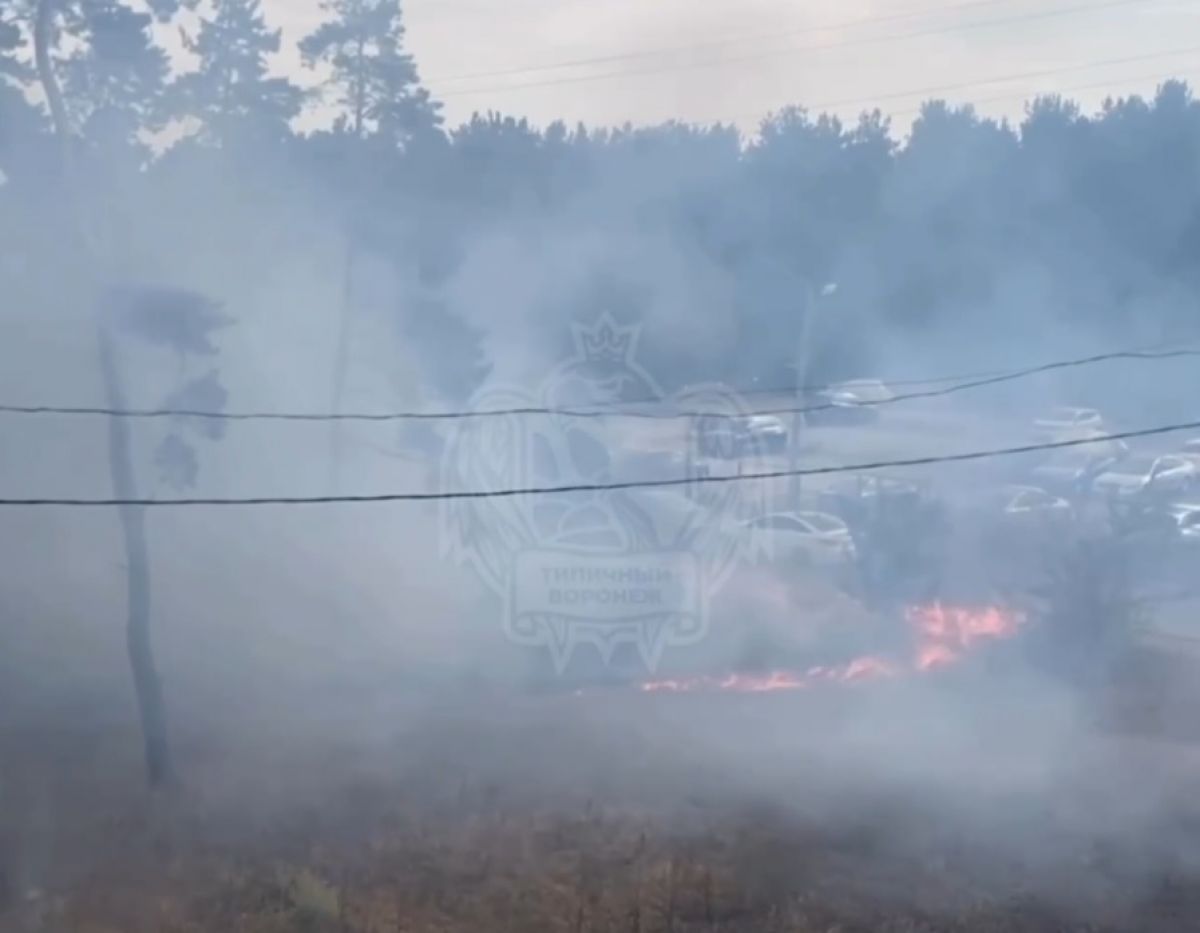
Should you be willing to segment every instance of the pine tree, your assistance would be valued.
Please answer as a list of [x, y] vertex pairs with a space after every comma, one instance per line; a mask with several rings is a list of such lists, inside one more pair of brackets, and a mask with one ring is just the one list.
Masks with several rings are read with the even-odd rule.
[[258, 0], [215, 0], [212, 18], [203, 18], [195, 36], [183, 35], [185, 47], [199, 58], [197, 70], [179, 76], [171, 88], [171, 109], [175, 116], [188, 117], [199, 121], [201, 140], [221, 146], [248, 139], [279, 141], [291, 135], [289, 122], [300, 110], [304, 93], [286, 79], [268, 76], [267, 57], [280, 48], [280, 31], [267, 28]]
[[32, 73], [28, 63], [22, 57], [26, 44], [21, 24], [21, 17], [27, 13], [22, 2], [11, 2], [0, 6], [0, 94], [4, 88], [22, 85], [31, 79]]
[[[440, 124], [439, 106], [431, 101], [429, 93], [420, 86], [414, 59], [403, 51], [404, 30], [399, 0], [322, 0], [322, 10], [334, 17], [299, 43], [304, 62], [311, 68], [323, 63], [332, 70], [325, 87], [335, 93], [342, 112], [335, 123], [335, 138], [371, 139], [394, 149], [408, 149], [413, 142], [434, 132]], [[335, 356], [332, 401], [334, 411], [341, 409], [347, 375], [350, 322], [355, 304], [352, 285], [356, 254], [364, 237], [364, 219], [380, 214], [367, 208], [367, 200], [375, 195], [362, 187], [361, 179], [381, 177], [391, 166], [384, 147], [367, 154], [361, 146], [341, 147], [347, 185], [347, 235], [343, 282], [340, 332]], [[341, 422], [331, 423], [330, 489], [337, 488], [342, 446]]]
[[[75, 131], [86, 141], [107, 151], [140, 146], [139, 133], [161, 127], [160, 106], [169, 68], [166, 53], [155, 45], [151, 31], [153, 17], [119, 0], [78, 0], [58, 4], [63, 16], [64, 31], [71, 36], [75, 48], [61, 64], [65, 105]], [[163, 7], [164, 17], [170, 9]]]
[[21, 138], [32, 136], [38, 126], [37, 112], [27, 103], [24, 92], [26, 87], [33, 77], [33, 71], [27, 59], [27, 43], [21, 20], [29, 12], [21, 0], [0, 6], [0, 172], [7, 160], [3, 156], [16, 145]]
[[[67, 249], [53, 259], [60, 263], [65, 295], [93, 302], [116, 265], [114, 243], [121, 240], [109, 224], [94, 225], [95, 202], [88, 195], [105, 188], [104, 179], [89, 172], [86, 192], [77, 156], [78, 128], [71, 120], [71, 110], [81, 110], [80, 101], [87, 107], [84, 140], [91, 143], [87, 128], [136, 132], [139, 127], [128, 119], [149, 113], [156, 100], [134, 96], [139, 87], [160, 88], [166, 67], [165, 56], [152, 45], [148, 32], [149, 16], [135, 13], [114, 0], [37, 0], [33, 32], [37, 73], [49, 108], [61, 150], [61, 187], [73, 218], [63, 223], [56, 237]], [[137, 498], [130, 427], [124, 418], [111, 418], [108, 424], [109, 465], [115, 497], [124, 501], [118, 509], [124, 547], [128, 603], [126, 642], [142, 725], [147, 776], [152, 787], [166, 783], [172, 774], [164, 699], [151, 639], [151, 567], [144, 508], [129, 501]], [[117, 361], [112, 325], [114, 317], [111, 298], [99, 304], [95, 321], [99, 367], [108, 405], [114, 410], [125, 408], [122, 371]], [[86, 39], [66, 62], [65, 75], [74, 82], [78, 98], [67, 102], [51, 55], [61, 18], [77, 37]], [[158, 292], [156, 303], [182, 316], [193, 306], [206, 307], [207, 302], [190, 294]], [[174, 11], [174, 0], [155, 0], [150, 7], [164, 17]], [[47, 210], [41, 222], [51, 227], [63, 216]], [[190, 319], [211, 320], [214, 316], [192, 313]]]
[[333, 71], [325, 85], [337, 95], [337, 104], [343, 109], [338, 119], [339, 128], [361, 138], [370, 134], [390, 144], [403, 148], [416, 136], [437, 128], [441, 124], [440, 107], [420, 85], [415, 61], [402, 49], [405, 35], [399, 0], [325, 0], [321, 8], [334, 17], [301, 41], [300, 48], [305, 64], [311, 68], [324, 63]]

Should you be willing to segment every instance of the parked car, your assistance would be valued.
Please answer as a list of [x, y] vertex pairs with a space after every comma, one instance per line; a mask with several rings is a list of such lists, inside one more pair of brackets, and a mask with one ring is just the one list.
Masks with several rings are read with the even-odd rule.
[[816, 402], [807, 406], [806, 418], [812, 426], [840, 426], [870, 424], [879, 420], [880, 414], [876, 406], [863, 403], [853, 392], [825, 390], [818, 394]]
[[1099, 459], [1106, 457], [1118, 460], [1130, 454], [1131, 449], [1123, 439], [1111, 437], [1103, 431], [1091, 429], [1080, 429], [1060, 438], [1064, 441], [1068, 440], [1080, 442], [1067, 449], [1080, 450]]
[[779, 453], [787, 448], [789, 433], [788, 428], [782, 417], [775, 415], [750, 415], [740, 425], [743, 452], [749, 452], [758, 449], [771, 453]]
[[1068, 500], [1035, 486], [1021, 485], [1013, 485], [1002, 488], [1000, 496], [1000, 501], [1003, 514], [1009, 519], [1019, 519], [1028, 517], [1053, 519], [1070, 517], [1074, 509]]
[[864, 500], [886, 499], [893, 502], [902, 501], [914, 503], [931, 494], [931, 489], [927, 483], [920, 484], [912, 480], [892, 475], [877, 473], [858, 474], [854, 481], [858, 497]]
[[868, 424], [880, 420], [880, 404], [891, 400], [894, 396], [884, 384], [877, 380], [854, 380], [829, 386], [817, 394], [817, 404], [810, 414], [811, 423], [815, 425], [849, 425]]
[[1177, 503], [1168, 507], [1167, 512], [1175, 522], [1175, 530], [1179, 539], [1189, 544], [1200, 545], [1200, 503]]
[[1031, 471], [1031, 476], [1041, 488], [1058, 493], [1080, 494], [1090, 489], [1095, 478], [1118, 463], [1122, 459], [1110, 453], [1100, 454], [1083, 446], [1062, 449], [1054, 453], [1044, 462]]
[[1103, 427], [1103, 419], [1097, 410], [1089, 408], [1060, 406], [1034, 421], [1034, 431], [1040, 438], [1056, 439], [1078, 435], [1086, 431], [1099, 432]]
[[795, 511], [769, 514], [746, 523], [747, 527], [765, 531], [770, 535], [771, 545], [777, 557], [785, 562], [795, 561], [802, 564], [837, 565], [852, 561], [856, 555], [856, 550], [848, 525], [835, 515], [817, 511]]
[[1179, 452], [1179, 455], [1189, 460], [1200, 470], [1200, 438], [1195, 438], [1184, 442]]
[[1114, 530], [1128, 543], [1134, 543], [1143, 548], [1168, 546], [1181, 543], [1200, 544], [1200, 502], [1175, 502], [1165, 503], [1137, 498], [1118, 503], [1120, 507], [1113, 509], [1110, 515]]
[[839, 396], [844, 400], [860, 405], [876, 405], [889, 402], [895, 397], [891, 391], [882, 381], [875, 379], [856, 379], [829, 386], [825, 391], [829, 395]]
[[884, 500], [887, 504], [911, 506], [918, 505], [930, 495], [930, 490], [910, 480], [894, 476], [870, 473], [847, 476], [826, 486], [817, 496], [822, 508], [834, 514], [853, 521], [859, 520], [865, 513]]
[[1138, 455], [1125, 458], [1109, 467], [1095, 479], [1093, 486], [1096, 492], [1108, 497], [1120, 499], [1148, 494], [1176, 494], [1193, 488], [1200, 473], [1194, 463], [1179, 455]]
[[753, 415], [742, 418], [719, 416], [706, 416], [699, 419], [696, 427], [697, 449], [700, 454], [706, 457], [729, 460], [760, 452], [779, 452], [786, 449], [789, 436], [787, 425], [781, 417], [774, 415]]

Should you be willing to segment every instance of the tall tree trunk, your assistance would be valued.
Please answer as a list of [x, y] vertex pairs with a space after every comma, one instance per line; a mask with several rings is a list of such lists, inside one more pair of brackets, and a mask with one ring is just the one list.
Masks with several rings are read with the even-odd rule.
[[[351, 317], [353, 312], [353, 271], [355, 256], [353, 233], [348, 230], [341, 288], [337, 343], [335, 353], [332, 398], [332, 413], [337, 414], [341, 413], [345, 391], [348, 366]], [[331, 423], [329, 474], [329, 494], [336, 494], [340, 485], [344, 427], [342, 421], [334, 419]]]
[[356, 140], [361, 139], [363, 131], [365, 104], [365, 85], [366, 81], [364, 71], [365, 38], [360, 32], [356, 48], [355, 99], [354, 136]]
[[[128, 611], [126, 638], [142, 729], [147, 777], [151, 786], [159, 786], [172, 777], [164, 697], [152, 647], [149, 554], [145, 526], [145, 506], [121, 505], [119, 511], [126, 554]], [[110, 417], [108, 434], [110, 467], [115, 498], [126, 500], [136, 499], [136, 484], [132, 464], [129, 422], [123, 417]], [[121, 411], [125, 406], [111, 338], [101, 320], [98, 329], [99, 352], [109, 408]]]
[[[332, 412], [339, 415], [343, 404], [348, 365], [350, 330], [353, 311], [353, 274], [355, 259], [355, 248], [352, 217], [346, 232], [347, 239], [342, 274], [337, 343], [335, 353], [332, 396]], [[365, 67], [365, 38], [360, 31], [357, 41], [355, 55], [354, 110], [353, 139], [351, 143], [352, 161], [349, 174], [352, 191], [351, 213], [357, 211], [358, 174], [364, 128], [366, 86]], [[336, 494], [339, 488], [344, 444], [344, 425], [336, 419], [331, 422], [328, 487], [331, 494]]]
[[[126, 558], [128, 611], [126, 639], [143, 733], [147, 779], [151, 786], [159, 786], [169, 778], [171, 769], [163, 694], [153, 655], [150, 627], [150, 573], [143, 507], [122, 504], [119, 509]], [[86, 224], [86, 212], [79, 200], [73, 161], [73, 139], [67, 113], [50, 58], [50, 31], [57, 0], [39, 0], [34, 31], [36, 65], [62, 148], [64, 185], [76, 215], [76, 234], [63, 239], [77, 242], [82, 279], [89, 293], [97, 287], [97, 261]], [[132, 460], [129, 425], [123, 418], [113, 416], [109, 420], [108, 445], [114, 497], [125, 500], [137, 498]], [[109, 406], [115, 410], [123, 408], [123, 392], [111, 340], [103, 314], [98, 314], [96, 323], [99, 361]]]

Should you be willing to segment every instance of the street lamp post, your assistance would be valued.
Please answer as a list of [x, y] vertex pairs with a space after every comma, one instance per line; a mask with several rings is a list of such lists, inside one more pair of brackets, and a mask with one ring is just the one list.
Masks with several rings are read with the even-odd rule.
[[[804, 408], [810, 350], [812, 322], [818, 308], [818, 300], [829, 297], [837, 291], [837, 283], [826, 283], [819, 293], [815, 292], [811, 283], [806, 279], [804, 285], [805, 300], [796, 353], [795, 369], [796, 373], [796, 409]], [[793, 415], [793, 421], [789, 439], [790, 507], [794, 509], [798, 506], [801, 492], [801, 477], [795, 474], [799, 467], [801, 437], [806, 426], [804, 414], [798, 410]]]

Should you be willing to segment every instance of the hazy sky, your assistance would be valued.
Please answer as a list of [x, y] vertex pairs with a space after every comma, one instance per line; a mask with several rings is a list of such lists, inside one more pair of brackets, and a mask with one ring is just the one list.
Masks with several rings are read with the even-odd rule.
[[[601, 0], [405, 0], [410, 45], [426, 82], [444, 103], [452, 124], [488, 108], [528, 116], [539, 125], [557, 117], [597, 124], [651, 122], [673, 117], [698, 121], [734, 120], [751, 129], [763, 112], [793, 101], [851, 116], [871, 104], [895, 115], [898, 128], [906, 128], [913, 106], [940, 88], [947, 99], [980, 101], [984, 113], [1018, 115], [1025, 95], [1060, 90], [1092, 108], [1108, 93], [1151, 92], [1162, 77], [1181, 76], [1200, 81], [1200, 2], [1196, 0]], [[317, 0], [263, 0], [269, 19], [284, 29], [285, 55], [279, 66], [291, 73], [301, 72], [293, 41], [322, 19]], [[582, 59], [609, 60], [546, 70], [550, 66]]]

